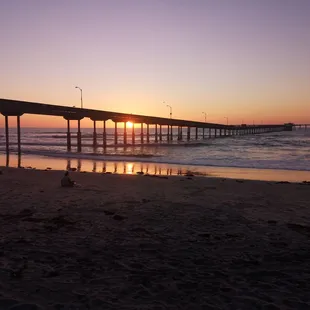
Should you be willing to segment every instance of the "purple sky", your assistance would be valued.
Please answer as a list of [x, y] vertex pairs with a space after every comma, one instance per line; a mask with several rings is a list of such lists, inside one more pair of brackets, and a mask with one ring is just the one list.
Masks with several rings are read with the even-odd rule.
[[0, 78], [0, 97], [65, 105], [79, 105], [79, 95], [76, 85], [83, 89], [85, 107], [160, 116], [169, 116], [169, 110], [163, 102], [173, 107], [173, 117], [180, 118], [203, 120], [202, 112], [208, 113], [208, 121], [225, 123], [228, 115], [231, 123], [240, 123], [242, 119], [250, 123], [254, 120], [260, 122], [310, 121], [310, 0], [107, 0], [3, 0], [0, 4], [0, 35], [1, 39]]

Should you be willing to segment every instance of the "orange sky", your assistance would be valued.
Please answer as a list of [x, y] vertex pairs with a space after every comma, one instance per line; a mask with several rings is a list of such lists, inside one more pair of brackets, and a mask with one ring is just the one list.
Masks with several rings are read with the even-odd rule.
[[[164, 117], [170, 117], [166, 104], [173, 106], [173, 118], [204, 121], [203, 111], [208, 114], [207, 122], [226, 123], [227, 116], [230, 124], [253, 123], [259, 124], [292, 122], [299, 123], [310, 123], [310, 35], [310, 1], [300, 0], [289, 1], [209, 0], [171, 0], [167, 1], [115, 0], [96, 1], [56, 0], [51, 1], [15, 0], [1, 3], [0, 20], [2, 32], [1, 37], [0, 80], [1, 90], [0, 97], [4, 98], [69, 106], [80, 106], [80, 92], [75, 86], [82, 87], [84, 107], [94, 109]], [[66, 127], [66, 122], [60, 118], [24, 115], [21, 124], [28, 127]], [[90, 120], [83, 120], [82, 127], [92, 127]], [[0, 117], [0, 126], [3, 126], [3, 117]]]

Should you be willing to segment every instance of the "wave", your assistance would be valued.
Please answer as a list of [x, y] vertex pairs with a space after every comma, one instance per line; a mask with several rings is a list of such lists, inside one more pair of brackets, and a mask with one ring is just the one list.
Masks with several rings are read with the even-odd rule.
[[[207, 146], [211, 143], [207, 141], [205, 142], [177, 141], [173, 141], [169, 143], [165, 142], [167, 141], [162, 141], [162, 144], [154, 141], [150, 141], [150, 143], [135, 143], [134, 145], [130, 144], [118, 143], [117, 144], [113, 143], [108, 143], [112, 141], [114, 142], [114, 138], [107, 139], [108, 147], [129, 147], [127, 148], [134, 147], [183, 147], [198, 147]], [[66, 142], [59, 143], [51, 142], [31, 142], [23, 141], [21, 146], [50, 146], [52, 147], [67, 146]], [[92, 140], [83, 140], [82, 143], [82, 147], [89, 147], [93, 148], [93, 144]], [[72, 139], [71, 144], [72, 147], [77, 147], [77, 143]], [[96, 148], [103, 148], [102, 142], [100, 140]], [[10, 142], [10, 146], [17, 146], [17, 142], [15, 140], [14, 142]], [[5, 141], [1, 141], [0, 146], [5, 147], [6, 144]]]
[[108, 154], [88, 153], [75, 153], [65, 152], [57, 151], [59, 152], [54, 152], [39, 150], [25, 150], [24, 149], [23, 154], [28, 155], [35, 155], [49, 157], [67, 158], [88, 159], [94, 159], [99, 160], [109, 158], [114, 158], [126, 158], [124, 157], [129, 158], [127, 157], [134, 158], [149, 158], [156, 157], [156, 155], [146, 154], [133, 154], [129, 156], [130, 155], [122, 154]]

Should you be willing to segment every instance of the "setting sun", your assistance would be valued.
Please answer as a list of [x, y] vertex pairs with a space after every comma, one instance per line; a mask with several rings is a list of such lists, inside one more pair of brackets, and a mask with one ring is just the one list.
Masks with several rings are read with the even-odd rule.
[[127, 128], [132, 128], [133, 127], [133, 123], [129, 121], [126, 123]]

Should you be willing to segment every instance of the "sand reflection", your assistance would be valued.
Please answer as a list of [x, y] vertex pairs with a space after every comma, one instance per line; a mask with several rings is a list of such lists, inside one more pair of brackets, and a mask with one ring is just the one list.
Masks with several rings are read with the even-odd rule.
[[103, 161], [95, 160], [90, 160], [71, 158], [56, 158], [40, 156], [11, 154], [7, 156], [6, 154], [0, 154], [0, 166], [38, 169], [43, 170], [50, 168], [54, 170], [68, 170], [82, 172], [107, 173], [116, 173], [132, 175], [137, 174], [165, 175], [169, 176], [174, 175], [185, 175], [188, 173], [201, 176], [205, 176], [255, 180], [276, 181], [281, 181], [300, 182], [306, 180], [310, 180], [310, 171], [304, 171], [277, 170], [265, 169], [252, 169], [242, 168], [220, 167], [210, 167], [188, 166], [174, 165], [154, 163], [122, 162]]

